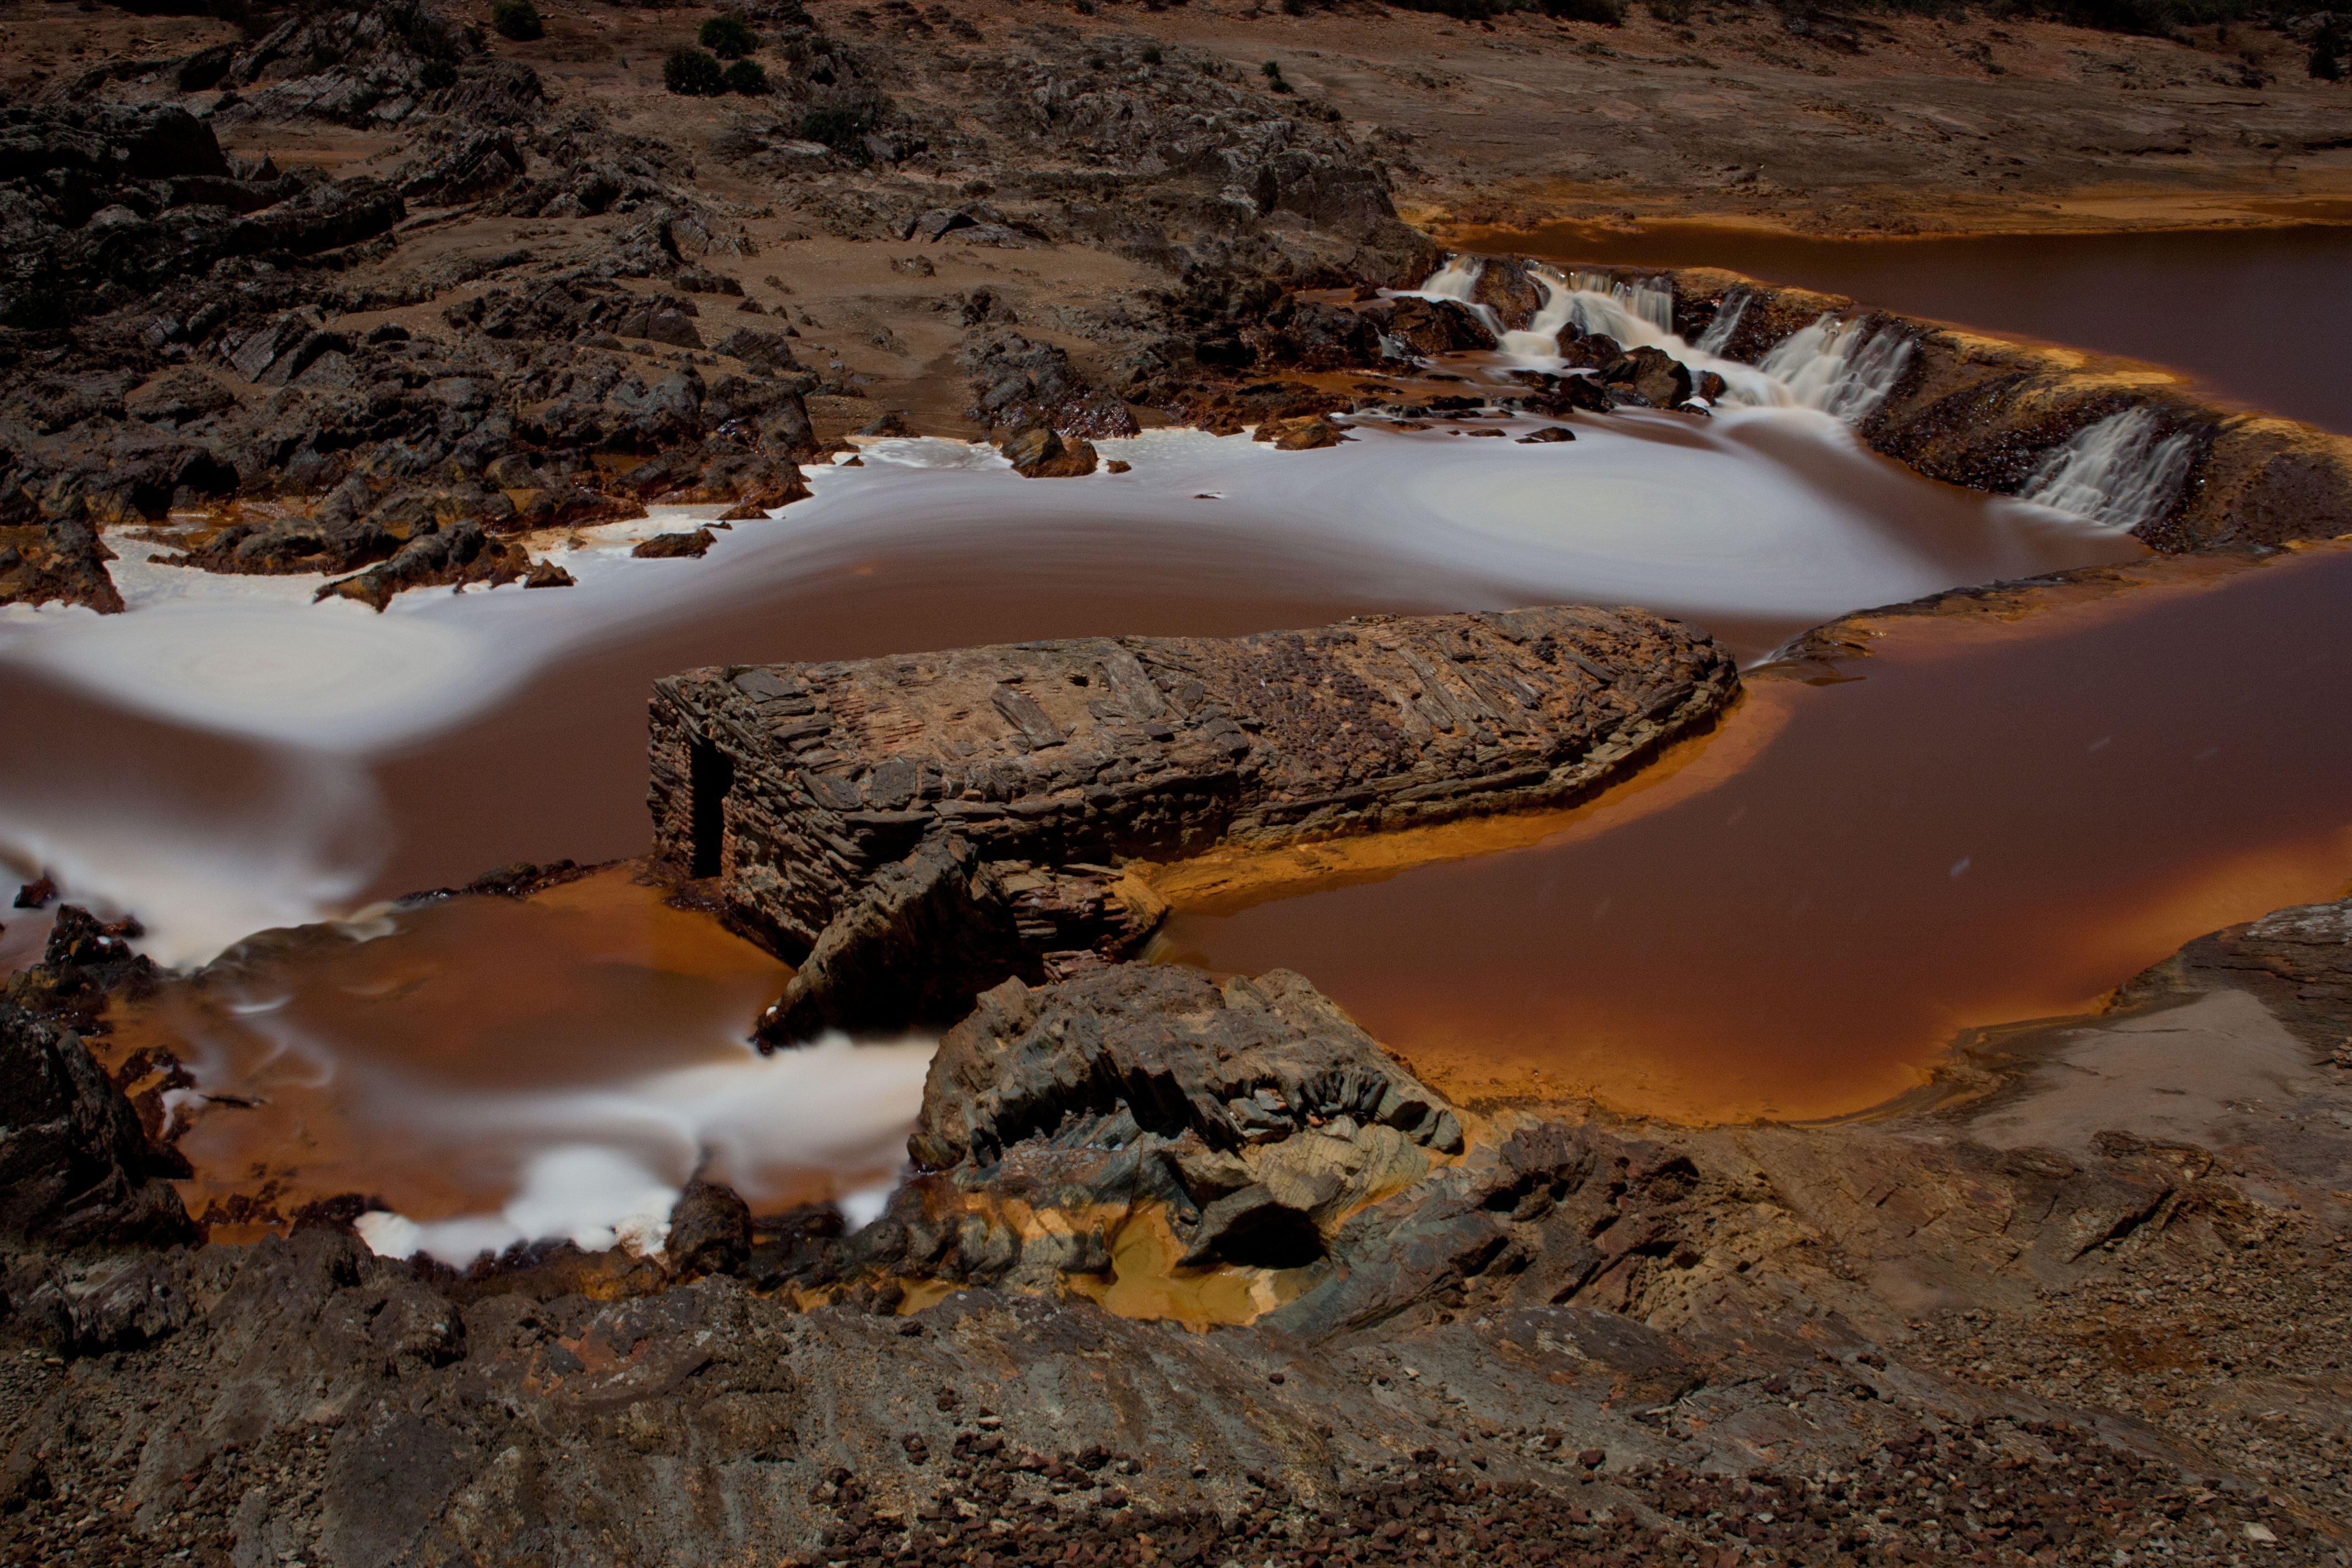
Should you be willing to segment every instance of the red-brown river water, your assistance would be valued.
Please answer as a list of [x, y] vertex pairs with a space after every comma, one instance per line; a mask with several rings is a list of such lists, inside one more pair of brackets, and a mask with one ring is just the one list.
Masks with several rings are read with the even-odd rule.
[[[1379, 437], [1335, 456], [1170, 447], [1139, 453], [1135, 489], [952, 468], [864, 479], [738, 531], [704, 563], [589, 562], [579, 590], [403, 604], [381, 620], [298, 619], [274, 601], [225, 632], [167, 585], [98, 632], [61, 618], [0, 626], [0, 837], [20, 860], [64, 866], [68, 892], [148, 916], [174, 958], [201, 958], [247, 930], [320, 918], [519, 859], [606, 860], [644, 849], [643, 699], [655, 676], [701, 663], [839, 658], [1097, 632], [1233, 634], [1379, 610], [1461, 609], [1571, 599], [1642, 603], [1701, 620], [1751, 660], [1809, 624], [1953, 584], [2142, 555], [2137, 544], [1920, 481], [1799, 418], [1582, 422], [1570, 447]], [[2145, 589], [2015, 623], [1903, 623], [1837, 684], [1761, 681], [1726, 725], [1651, 781], [1561, 819], [1541, 842], [1176, 921], [1165, 947], [1216, 969], [1298, 968], [1458, 1094], [1583, 1092], [1664, 1115], [1819, 1117], [1857, 1110], [1913, 1086], [1958, 1028], [2076, 1008], [2192, 934], [2287, 902], [2335, 894], [2351, 874], [2352, 637], [2336, 610], [2352, 584], [2352, 556], [2326, 549], [2189, 586]], [[177, 1039], [207, 1088], [268, 1101], [255, 1111], [196, 1105], [197, 1197], [372, 1191], [416, 1218], [475, 1215], [440, 1243], [460, 1253], [531, 1234], [606, 1237], [708, 1157], [773, 1201], [884, 1183], [921, 1079], [920, 1047], [848, 1047], [763, 1064], [740, 1044], [752, 999], [782, 972], [616, 873], [525, 904], [464, 900], [383, 914], [260, 963], [231, 995], [167, 996], [120, 1045]], [[16, 920], [0, 960], [22, 962], [39, 922]], [[550, 1194], [603, 1193], [584, 1220]]]

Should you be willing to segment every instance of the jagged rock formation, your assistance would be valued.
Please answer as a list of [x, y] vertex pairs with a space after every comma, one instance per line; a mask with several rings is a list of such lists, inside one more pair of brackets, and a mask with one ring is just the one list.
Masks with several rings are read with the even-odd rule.
[[68, 1248], [184, 1243], [196, 1235], [167, 1178], [188, 1173], [185, 1163], [152, 1146], [137, 1115], [71, 1031], [10, 1002], [0, 1002], [0, 1246]]
[[[174, 61], [124, 58], [11, 106], [0, 132], [0, 600], [118, 606], [96, 531], [181, 514], [174, 560], [210, 571], [325, 573], [371, 604], [410, 585], [510, 580], [530, 563], [499, 537], [640, 514], [646, 501], [719, 501], [746, 516], [804, 495], [796, 465], [820, 450], [804, 397], [858, 395], [860, 379], [794, 358], [800, 323], [747, 296], [740, 265], [759, 254], [736, 202], [698, 184], [697, 155], [761, 182], [836, 236], [957, 247], [1094, 246], [1179, 282], [1167, 297], [1084, 305], [1117, 363], [1078, 365], [1064, 345], [1008, 331], [1017, 314], [984, 288], [964, 294], [962, 359], [981, 424], [1076, 437], [1133, 433], [1129, 397], [1180, 390], [1201, 366], [1194, 344], [1234, 329], [1192, 310], [1232, 279], [1347, 273], [1387, 283], [1417, 275], [1433, 250], [1396, 219], [1380, 171], [1328, 117], [1270, 100], [1211, 56], [1088, 43], [1066, 26], [1024, 26], [1016, 47], [988, 47], [976, 29], [918, 26], [907, 48], [875, 48], [818, 31], [804, 10], [774, 7], [767, 113], [691, 147], [623, 132], [593, 97], [555, 108], [539, 74], [416, 0], [284, 16]], [[402, 157], [348, 179], [225, 153], [220, 140], [281, 124], [400, 135]], [[539, 240], [406, 266], [404, 237], [477, 214], [533, 220]], [[942, 207], [942, 169], [992, 175], [1034, 166], [1066, 171]], [[1145, 166], [1141, 183], [1083, 171]]]
[[698, 877], [714, 877], [733, 916], [773, 942], [810, 953], [762, 1031], [787, 1041], [835, 1023], [882, 1026], [962, 1012], [974, 994], [1011, 973], [1035, 980], [1129, 952], [1158, 917], [1150, 896], [1115, 868], [1123, 861], [1388, 829], [1567, 801], [1641, 764], [1664, 742], [1707, 722], [1738, 690], [1734, 666], [1703, 633], [1636, 609], [1545, 608], [1470, 616], [1366, 618], [1335, 626], [1234, 639], [1087, 639], [819, 665], [712, 668], [665, 679], [652, 700], [652, 805], [658, 850]]
[[1147, 1208], [1165, 1214], [1187, 1266], [1237, 1262], [1276, 1270], [1314, 1268], [1326, 1258], [1326, 1234], [1371, 1196], [1419, 1180], [1439, 1156], [1461, 1152], [1464, 1133], [1456, 1115], [1300, 977], [1283, 972], [1217, 984], [1194, 972], [1128, 964], [1034, 991], [1014, 979], [982, 996], [974, 1013], [942, 1039], [910, 1152], [924, 1173], [900, 1189], [885, 1218], [836, 1247], [808, 1277], [811, 1284], [879, 1275], [943, 1279], [964, 1285], [1056, 1290], [1068, 1276], [1108, 1272], [1113, 1235]]

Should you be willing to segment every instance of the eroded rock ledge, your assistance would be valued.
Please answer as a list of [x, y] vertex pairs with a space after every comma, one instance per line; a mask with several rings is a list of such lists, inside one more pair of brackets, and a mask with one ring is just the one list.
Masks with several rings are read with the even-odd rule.
[[1371, 616], [1326, 627], [1236, 638], [1100, 638], [993, 647], [840, 663], [707, 668], [659, 681], [652, 703], [652, 807], [659, 852], [718, 886], [731, 916], [780, 948], [809, 955], [761, 1032], [784, 1042], [831, 1026], [881, 1026], [961, 1016], [975, 994], [1010, 974], [1038, 982], [1132, 952], [1162, 911], [1131, 862], [1423, 825], [1464, 816], [1560, 804], [1622, 774], [1667, 742], [1710, 721], [1738, 689], [1735, 665], [1703, 631], [1643, 611], [1566, 606], [1429, 617]]

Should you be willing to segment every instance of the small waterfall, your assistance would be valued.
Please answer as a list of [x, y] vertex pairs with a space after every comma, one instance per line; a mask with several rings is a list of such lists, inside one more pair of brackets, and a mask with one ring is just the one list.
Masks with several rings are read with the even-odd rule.
[[1576, 293], [1548, 269], [1532, 266], [1528, 271], [1543, 293], [1543, 303], [1526, 329], [1503, 334], [1497, 341], [1501, 351], [1531, 368], [1554, 368], [1559, 363], [1559, 334], [1570, 322], [1578, 308]]
[[1727, 384], [1721, 404], [1748, 408], [1801, 407], [1819, 410], [1853, 424], [1871, 414], [1891, 391], [1910, 360], [1913, 345], [1902, 333], [1825, 314], [1774, 348], [1756, 366], [1721, 357], [1748, 301], [1719, 316], [1695, 347], [1672, 331], [1674, 295], [1670, 283], [1659, 278], [1626, 281], [1603, 272], [1580, 269], [1562, 272], [1534, 263], [1527, 269], [1546, 295], [1537, 316], [1523, 331], [1502, 332], [1493, 310], [1470, 299], [1485, 263], [1476, 258], [1454, 257], [1411, 295], [1454, 300], [1474, 310], [1496, 334], [1501, 352], [1521, 367], [1549, 371], [1563, 369], [1557, 339], [1571, 324], [1581, 334], [1605, 334], [1625, 348], [1654, 346], [1697, 372], [1715, 372]]
[[1506, 335], [1495, 308], [1473, 299], [1475, 288], [1485, 268], [1484, 258], [1459, 256], [1451, 258], [1416, 290], [1398, 291], [1433, 300], [1448, 300], [1461, 304], [1473, 312], [1499, 342]]
[[1913, 344], [1908, 338], [1892, 330], [1871, 331], [1864, 320], [1839, 320], [1826, 313], [1767, 353], [1756, 368], [1787, 387], [1791, 404], [1822, 410], [1849, 423], [1857, 423], [1875, 409], [1893, 388], [1911, 357]]
[[1726, 352], [1751, 298], [1744, 295], [1727, 312], [1719, 310], [1696, 345], [1700, 353], [1720, 356]]
[[2188, 430], [2163, 437], [2152, 411], [2143, 407], [2119, 412], [2084, 428], [2044, 458], [2025, 484], [2021, 499], [2128, 531], [2160, 520], [2178, 499], [2196, 458], [2196, 436]]
[[1417, 289], [1409, 291], [1426, 298], [1451, 300], [1466, 304], [1471, 302], [1475, 285], [1484, 269], [1484, 259], [1479, 258], [1456, 256], [1451, 258]]
[[1579, 270], [1566, 274], [1565, 285], [1579, 295], [1589, 297], [1594, 304], [1605, 300], [1617, 308], [1614, 311], [1596, 311], [1590, 326], [1579, 321], [1580, 331], [1604, 331], [1616, 338], [1617, 332], [1600, 323], [1603, 316], [1631, 315], [1658, 334], [1672, 335], [1674, 294], [1670, 284], [1661, 278], [1622, 282], [1605, 273]]

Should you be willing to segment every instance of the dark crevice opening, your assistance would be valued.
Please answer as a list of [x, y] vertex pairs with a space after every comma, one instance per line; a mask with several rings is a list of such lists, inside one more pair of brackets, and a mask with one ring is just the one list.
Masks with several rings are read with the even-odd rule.
[[690, 875], [697, 879], [715, 877], [721, 873], [725, 820], [725, 803], [734, 783], [733, 759], [710, 742], [698, 739], [690, 743], [690, 784], [692, 799], [692, 833]]

